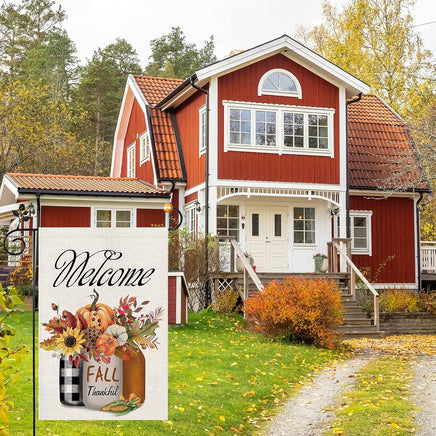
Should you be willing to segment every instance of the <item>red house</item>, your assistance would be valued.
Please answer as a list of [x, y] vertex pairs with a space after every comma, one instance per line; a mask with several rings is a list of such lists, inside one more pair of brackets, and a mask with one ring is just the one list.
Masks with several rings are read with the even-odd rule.
[[423, 194], [429, 191], [410, 132], [405, 122], [378, 97], [369, 94], [367, 85], [286, 35], [201, 69], [185, 80], [137, 76], [128, 76], [114, 143], [111, 178], [134, 177], [166, 190], [174, 188], [173, 202], [182, 212], [185, 226], [192, 232], [198, 231], [235, 238], [243, 250], [253, 256], [258, 272], [308, 272], [313, 270], [313, 256], [317, 253], [326, 254], [328, 242], [335, 238], [351, 238], [352, 261], [359, 267], [370, 270], [379, 287], [417, 288], [419, 284], [419, 219], [418, 206]]

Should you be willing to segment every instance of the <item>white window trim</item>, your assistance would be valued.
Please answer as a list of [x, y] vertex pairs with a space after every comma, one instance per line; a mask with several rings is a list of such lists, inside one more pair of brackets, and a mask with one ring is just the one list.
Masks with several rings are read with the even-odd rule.
[[[97, 211], [102, 210], [111, 212], [111, 226], [105, 228], [110, 229], [136, 228], [136, 209], [132, 208], [121, 208], [107, 207], [103, 206], [93, 207], [91, 227], [93, 228], [97, 228]], [[130, 211], [130, 227], [116, 227], [116, 215], [115, 215], [117, 211]], [[99, 229], [106, 227], [98, 227]]]
[[[142, 133], [139, 138], [140, 156], [140, 165], [150, 160], [151, 146], [151, 139], [148, 131], [147, 131], [143, 133]], [[146, 143], [145, 147], [142, 145]], [[147, 142], [148, 140], [148, 144], [147, 146]]]
[[[367, 255], [372, 256], [372, 223], [371, 225], [373, 211], [367, 211], [353, 210], [349, 212], [350, 218], [350, 235], [352, 239], [351, 244], [351, 253], [357, 255]], [[354, 225], [353, 218], [355, 217], [361, 217], [366, 218], [367, 228], [367, 248], [354, 248]]]
[[[300, 206], [296, 206], [294, 205], [290, 210], [292, 226], [292, 229], [290, 237], [291, 238], [293, 247], [298, 248], [303, 248], [305, 247], [309, 248], [313, 248], [317, 246], [317, 242], [319, 238], [317, 232], [318, 225], [317, 218], [318, 214], [317, 207], [311, 206], [302, 205]], [[302, 209], [310, 208], [314, 209], [315, 216], [314, 220], [315, 226], [314, 232], [315, 238], [315, 242], [311, 243], [298, 243], [294, 242], [295, 235], [294, 218], [294, 209], [297, 208], [304, 208]]]
[[[194, 201], [185, 205], [184, 212], [184, 219], [185, 227], [191, 235], [195, 235], [197, 232], [197, 212], [195, 208], [195, 201]], [[189, 214], [194, 214], [194, 219], [193, 221], [189, 219], [188, 221], [188, 218]], [[195, 228], [190, 228], [189, 224], [193, 223], [194, 227]]]
[[127, 177], [130, 178], [134, 178], [136, 173], [136, 169], [135, 168], [136, 164], [135, 153], [135, 143], [132, 143], [127, 149]]
[[207, 131], [205, 131], [205, 135], [203, 137], [202, 132], [202, 118], [204, 115], [205, 130], [207, 130], [206, 121], [206, 105], [204, 105], [199, 108], [199, 156], [205, 154], [206, 150], [206, 139]]
[[[224, 152], [233, 151], [251, 152], [280, 154], [289, 154], [323, 156], [334, 157], [334, 117], [335, 109], [329, 108], [309, 107], [290, 105], [278, 105], [262, 103], [258, 104], [246, 102], [232, 101], [223, 101], [224, 111]], [[305, 127], [304, 138], [305, 146], [301, 148], [296, 147], [292, 148], [284, 146], [284, 112], [292, 112], [304, 114], [306, 121], [309, 114], [318, 115], [324, 115], [328, 117], [328, 149], [312, 149], [308, 148], [308, 124], [305, 120]], [[251, 136], [252, 144], [248, 145], [236, 145], [230, 144], [230, 109], [246, 109], [251, 111]], [[255, 110], [269, 111], [276, 112], [276, 146], [259, 146], [254, 144], [255, 134]]]
[[[302, 99], [302, 89], [300, 84], [297, 78], [293, 74], [286, 70], [282, 69], [273, 69], [266, 72], [261, 78], [258, 85], [258, 96], [265, 95], [271, 95], [291, 97], [297, 97], [298, 99]], [[270, 75], [276, 73], [281, 73], [289, 77], [294, 83], [298, 91], [291, 91], [287, 92], [283, 91], [263, 90], [263, 86], [264, 82]]]

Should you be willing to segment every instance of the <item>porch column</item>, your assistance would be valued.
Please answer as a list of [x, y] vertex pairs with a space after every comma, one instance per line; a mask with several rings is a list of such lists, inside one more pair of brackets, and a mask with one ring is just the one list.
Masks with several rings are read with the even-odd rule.
[[216, 227], [217, 219], [216, 214], [217, 194], [217, 190], [216, 186], [209, 186], [209, 233], [212, 235], [216, 235], [217, 229], [216, 231]]
[[[340, 202], [339, 214], [340, 226], [339, 231], [339, 238], [346, 238], [347, 236], [347, 218], [346, 207], [347, 203], [346, 198], [346, 192], [341, 191], [339, 195], [339, 204]], [[347, 266], [345, 260], [340, 256], [341, 261], [340, 259], [341, 264], [340, 267], [340, 271], [346, 271]]]

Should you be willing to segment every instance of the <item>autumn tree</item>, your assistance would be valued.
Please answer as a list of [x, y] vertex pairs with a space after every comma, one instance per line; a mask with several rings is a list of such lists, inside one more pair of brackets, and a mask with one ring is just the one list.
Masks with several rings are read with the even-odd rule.
[[300, 29], [297, 36], [308, 46], [324, 57], [370, 85], [372, 91], [382, 98], [399, 113], [404, 116], [410, 115], [416, 106], [421, 104], [427, 89], [433, 89], [433, 67], [431, 63], [432, 53], [425, 49], [421, 37], [416, 33], [413, 22], [412, 9], [417, 0], [350, 0], [341, 11], [325, 0], [323, 4], [323, 24], [310, 29]]
[[202, 48], [197, 48], [195, 44], [188, 43], [184, 34], [180, 27], [172, 27], [171, 32], [158, 38], [154, 39], [150, 42], [152, 53], [150, 56], [151, 61], [147, 66], [145, 72], [147, 75], [185, 79], [196, 70], [216, 61], [217, 59], [214, 53], [214, 39], [212, 35]]
[[75, 135], [71, 128], [72, 123], [85, 115], [75, 111], [69, 103], [61, 100], [53, 101], [50, 94], [50, 88], [46, 85], [28, 85], [17, 81], [12, 84], [2, 81], [0, 85], [0, 176], [9, 171], [19, 171], [35, 173], [53, 173], [76, 174], [89, 172], [89, 160], [85, 142]]
[[[298, 38], [311, 48], [332, 62], [369, 84], [372, 92], [380, 96], [406, 120], [410, 127], [428, 178], [435, 191], [436, 188], [436, 116], [435, 77], [436, 67], [432, 61], [432, 53], [425, 49], [421, 37], [416, 33], [411, 12], [417, 0], [350, 0], [341, 11], [326, 0], [323, 4], [323, 23], [311, 29], [299, 29]], [[422, 236], [428, 239], [434, 236], [436, 211], [434, 200], [425, 198], [422, 203], [427, 206], [422, 214]], [[397, 175], [406, 176], [416, 164], [416, 157], [411, 155], [389, 164], [402, 169]], [[401, 189], [406, 188], [413, 189], [413, 185], [407, 186], [397, 184], [395, 180], [386, 180], [386, 184], [395, 185]]]

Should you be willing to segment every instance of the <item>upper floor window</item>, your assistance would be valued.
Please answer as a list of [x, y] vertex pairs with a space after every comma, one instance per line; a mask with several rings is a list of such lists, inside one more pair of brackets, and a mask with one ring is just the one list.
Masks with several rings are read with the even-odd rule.
[[205, 153], [206, 149], [206, 137], [207, 133], [206, 106], [202, 106], [199, 110], [199, 153], [201, 154]]
[[133, 144], [127, 148], [127, 177], [134, 178], [135, 176], [135, 144]]
[[141, 164], [146, 161], [150, 159], [150, 136], [148, 132], [146, 132], [141, 135], [139, 140], [140, 142], [140, 162]]
[[281, 69], [276, 69], [266, 72], [259, 81], [258, 90], [258, 95], [276, 95], [302, 98], [302, 90], [299, 82], [295, 76], [288, 71]]
[[314, 154], [333, 156], [333, 109], [292, 106], [281, 106], [265, 104], [257, 104], [238, 102], [224, 102], [225, 110], [225, 150], [252, 151], [283, 153]]

